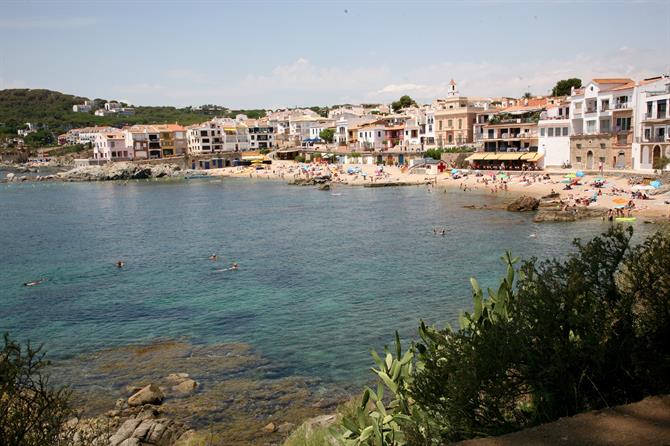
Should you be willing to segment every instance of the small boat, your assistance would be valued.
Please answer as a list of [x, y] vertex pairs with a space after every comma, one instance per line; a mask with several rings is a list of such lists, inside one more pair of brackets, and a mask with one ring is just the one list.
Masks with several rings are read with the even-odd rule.
[[617, 217], [616, 216], [615, 221], [624, 222], [632, 222], [636, 221], [636, 217]]
[[184, 178], [188, 180], [191, 179], [202, 179], [213, 178], [208, 175], [202, 174], [193, 174], [191, 175], [186, 175]]

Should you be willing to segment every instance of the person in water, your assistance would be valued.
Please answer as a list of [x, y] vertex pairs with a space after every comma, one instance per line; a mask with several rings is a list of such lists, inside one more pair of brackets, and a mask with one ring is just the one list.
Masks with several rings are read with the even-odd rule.
[[48, 281], [48, 279], [47, 278], [43, 278], [38, 280], [24, 283], [23, 285], [27, 287], [30, 287], [38, 285], [44, 282]]
[[238, 268], [238, 264], [234, 262], [233, 262], [231, 268], [229, 269], [233, 270], [237, 270]]
[[119, 268], [123, 268], [125, 264], [122, 260], [118, 260], [116, 263], [116, 267]]
[[214, 261], [216, 261], [218, 258], [216, 254], [212, 254], [209, 258], [209, 260]]

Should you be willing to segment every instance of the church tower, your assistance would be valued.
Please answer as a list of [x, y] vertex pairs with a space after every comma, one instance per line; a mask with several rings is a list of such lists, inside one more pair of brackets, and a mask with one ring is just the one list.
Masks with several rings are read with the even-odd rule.
[[447, 95], [449, 97], [455, 97], [459, 96], [459, 94], [455, 80], [452, 78], [449, 83], [449, 85]]

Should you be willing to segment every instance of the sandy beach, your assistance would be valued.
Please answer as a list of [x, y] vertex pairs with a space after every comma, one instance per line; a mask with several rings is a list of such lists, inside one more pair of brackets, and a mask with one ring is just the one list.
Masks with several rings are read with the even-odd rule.
[[[482, 170], [478, 176], [473, 170], [454, 178], [450, 169], [438, 175], [413, 174], [406, 168], [385, 165], [381, 171], [374, 165], [346, 164], [342, 165], [326, 164], [300, 164], [290, 161], [273, 161], [272, 165], [258, 171], [253, 167], [233, 167], [209, 170], [209, 175], [228, 177], [245, 177], [259, 179], [276, 179], [288, 181], [318, 177], [324, 175], [332, 175], [331, 185], [363, 186], [370, 185], [379, 186], [396, 184], [409, 185], [407, 184], [428, 185], [432, 188], [456, 188], [466, 193], [473, 192], [509, 195], [510, 199], [519, 195], [526, 195], [539, 198], [558, 192], [558, 197], [554, 198], [558, 206], [585, 206], [595, 208], [610, 209], [625, 206], [621, 211], [626, 215], [656, 219], [670, 219], [670, 192], [664, 188], [657, 190], [639, 190], [641, 197], [632, 194], [639, 189], [629, 178], [636, 177], [642, 179], [639, 175], [631, 174], [604, 172], [603, 176], [586, 174], [583, 178], [566, 178], [566, 175], [574, 174], [576, 170], [552, 170], [527, 172], [515, 171], [505, 171], [506, 178], [496, 175], [498, 171]], [[605, 180], [600, 187], [594, 187], [596, 178]], [[349, 168], [360, 169], [360, 173], [347, 174]], [[572, 180], [571, 188], [566, 190], [566, 180]], [[634, 207], [627, 212], [631, 202]]]

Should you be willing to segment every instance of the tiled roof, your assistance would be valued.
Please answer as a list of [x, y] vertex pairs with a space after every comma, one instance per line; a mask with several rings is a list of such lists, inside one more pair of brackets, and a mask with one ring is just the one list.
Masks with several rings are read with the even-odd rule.
[[631, 83], [635, 84], [633, 80], [629, 78], [594, 78], [592, 81], [599, 84], [627, 84]]

